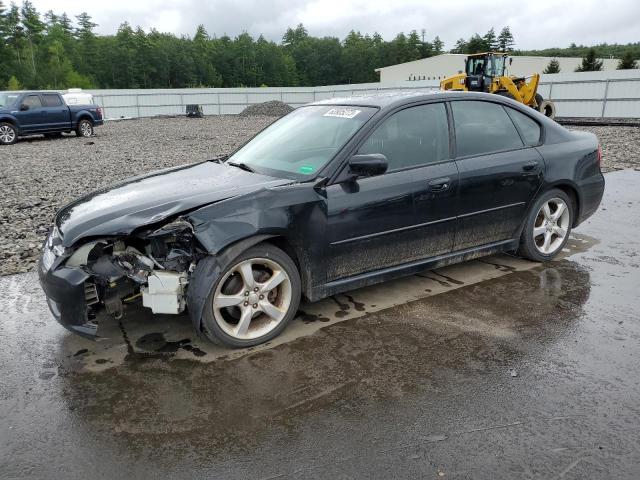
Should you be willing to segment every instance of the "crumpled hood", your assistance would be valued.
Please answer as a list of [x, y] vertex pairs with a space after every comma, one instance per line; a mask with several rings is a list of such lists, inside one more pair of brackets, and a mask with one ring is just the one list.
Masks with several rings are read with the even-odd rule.
[[235, 196], [242, 195], [265, 188], [292, 183], [292, 180], [275, 178], [245, 171], [239, 168], [213, 162], [203, 162], [196, 164], [163, 170], [132, 178], [112, 187], [93, 192], [69, 204], [57, 213], [55, 223], [62, 236], [62, 244], [67, 248], [82, 238], [96, 236], [125, 235], [140, 227], [158, 222], [174, 215]]

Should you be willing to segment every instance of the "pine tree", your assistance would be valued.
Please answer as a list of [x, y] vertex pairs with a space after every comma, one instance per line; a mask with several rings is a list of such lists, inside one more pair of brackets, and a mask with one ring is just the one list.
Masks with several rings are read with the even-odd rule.
[[590, 48], [582, 59], [582, 64], [575, 69], [576, 72], [580, 72], [601, 71], [603, 66], [603, 61], [597, 59], [596, 52], [594, 48]]
[[491, 27], [491, 29], [482, 37], [484, 42], [485, 50], [488, 51], [492, 51], [497, 50], [498, 46], [495, 31], [493, 27]]
[[554, 58], [549, 63], [543, 72], [545, 74], [553, 74], [560, 73], [560, 65], [558, 60]]
[[515, 43], [514, 38], [508, 26], [505, 26], [501, 31], [497, 38], [498, 49], [503, 52], [512, 52], [514, 48]]
[[433, 44], [433, 51], [435, 55], [439, 55], [443, 53], [444, 43], [440, 38], [439, 36], [436, 36], [433, 41], [432, 46]]
[[21, 20], [27, 42], [31, 69], [31, 76], [30, 83], [35, 86], [37, 83], [37, 74], [36, 53], [42, 40], [42, 35], [45, 29], [45, 25], [40, 18], [40, 16], [36, 9], [29, 0], [25, 0], [20, 10]]
[[486, 47], [485, 40], [477, 34], [473, 35], [467, 43], [466, 48], [467, 51], [465, 52], [470, 54], [479, 53], [486, 51]]
[[77, 53], [76, 70], [80, 73], [86, 76], [97, 75], [98, 62], [100, 62], [99, 55], [98, 39], [93, 32], [94, 28], [98, 26], [86, 12], [84, 12], [77, 16], [78, 26], [75, 30], [74, 35], [77, 41]]
[[10, 72], [10, 60], [11, 56], [7, 42], [9, 35], [6, 18], [4, 3], [0, 0], [0, 85], [4, 84]]
[[454, 47], [451, 51], [450, 53], [461, 54], [467, 53], [468, 47], [467, 43], [463, 38], [459, 38], [461, 39], [458, 39]]
[[620, 60], [617, 66], [617, 70], [634, 69], [638, 68], [636, 60], [631, 50], [627, 50], [623, 55]]
[[12, 91], [16, 91], [21, 90], [24, 88], [23, 87], [20, 83], [15, 76], [11, 76], [8, 82], [7, 89], [7, 90]]

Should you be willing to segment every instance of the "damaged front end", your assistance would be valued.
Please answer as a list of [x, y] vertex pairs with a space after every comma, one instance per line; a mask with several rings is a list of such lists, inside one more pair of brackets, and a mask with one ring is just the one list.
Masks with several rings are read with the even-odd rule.
[[64, 327], [80, 335], [91, 338], [96, 337], [98, 315], [102, 309], [117, 319], [123, 317], [127, 303], [139, 301], [155, 313], [176, 314], [183, 312], [186, 306], [186, 290], [192, 273], [199, 259], [207, 255], [194, 237], [192, 225], [181, 217], [159, 227], [141, 229], [129, 235], [110, 238], [93, 239], [71, 249], [63, 249], [59, 231], [54, 228], [44, 245], [39, 267], [40, 281], [45, 292], [51, 312]]

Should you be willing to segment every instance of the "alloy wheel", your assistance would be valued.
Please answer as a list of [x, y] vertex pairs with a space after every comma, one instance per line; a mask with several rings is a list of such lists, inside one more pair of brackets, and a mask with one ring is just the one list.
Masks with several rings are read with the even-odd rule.
[[90, 123], [86, 121], [85, 121], [80, 124], [80, 130], [82, 134], [83, 137], [90, 137], [92, 134], [92, 127]]
[[7, 125], [4, 125], [0, 126], [0, 142], [7, 144], [12, 143], [15, 139], [16, 134], [14, 129], [11, 127]]
[[568, 233], [570, 225], [570, 214], [569, 209], [564, 200], [556, 197], [550, 199], [543, 204], [539, 210], [534, 223], [533, 234], [534, 243], [538, 251], [545, 255], [552, 255], [561, 247]]
[[239, 262], [230, 269], [218, 283], [213, 298], [213, 311], [216, 322], [226, 334], [236, 339], [245, 340], [259, 338], [273, 331], [284, 319], [292, 303], [292, 289], [291, 280], [283, 267], [273, 260], [264, 258], [254, 258]]

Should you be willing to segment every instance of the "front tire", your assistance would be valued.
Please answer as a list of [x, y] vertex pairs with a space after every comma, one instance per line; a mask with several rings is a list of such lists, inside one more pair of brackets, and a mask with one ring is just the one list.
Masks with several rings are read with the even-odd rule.
[[301, 293], [301, 285], [300, 276], [295, 264], [289, 256], [281, 250], [270, 244], [260, 244], [249, 249], [232, 261], [215, 282], [207, 299], [202, 318], [203, 330], [208, 339], [215, 343], [234, 348], [250, 347], [266, 342], [280, 334], [295, 315], [299, 305]]
[[77, 126], [76, 131], [77, 136], [87, 138], [92, 136], [94, 132], [93, 124], [90, 120], [86, 119], [81, 119]]
[[519, 255], [532, 261], [543, 262], [552, 260], [565, 246], [569, 238], [574, 217], [573, 205], [567, 194], [558, 189], [552, 189], [542, 194], [535, 202], [529, 212], [521, 237], [520, 247], [518, 251]]
[[4, 122], [0, 124], [0, 145], [7, 145], [16, 144], [18, 136], [15, 127], [9, 123]]

